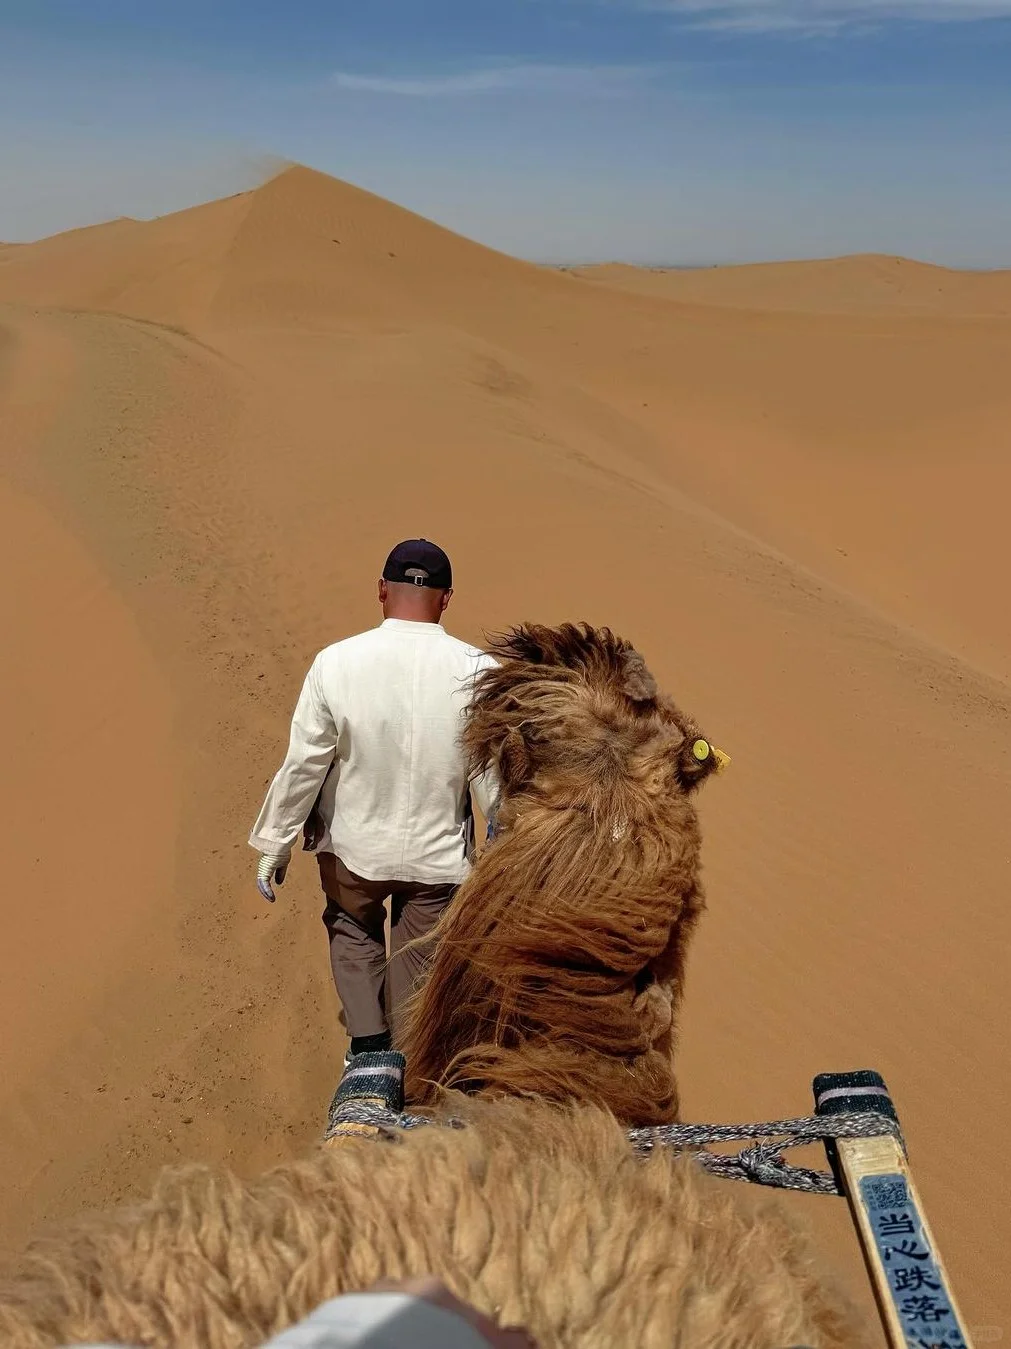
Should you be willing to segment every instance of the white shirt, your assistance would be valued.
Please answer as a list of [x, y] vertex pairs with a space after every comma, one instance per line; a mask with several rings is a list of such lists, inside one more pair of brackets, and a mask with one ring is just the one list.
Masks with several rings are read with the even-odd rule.
[[440, 625], [387, 618], [379, 627], [327, 647], [316, 656], [304, 682], [293, 717], [287, 756], [271, 785], [248, 842], [260, 853], [288, 856], [325, 780], [320, 809], [326, 829], [316, 851], [336, 853], [352, 872], [367, 879], [441, 884], [461, 882], [469, 872], [472, 852], [468, 787], [473, 787], [479, 809], [486, 815], [492, 804], [494, 778], [488, 771], [469, 785], [460, 734], [476, 674], [496, 663], [489, 655], [450, 636]]
[[[263, 1343], [262, 1349], [489, 1349], [489, 1341], [456, 1313], [405, 1293], [347, 1294], [324, 1303], [307, 1317], [285, 1331]], [[114, 1344], [89, 1344], [66, 1349], [122, 1349]]]

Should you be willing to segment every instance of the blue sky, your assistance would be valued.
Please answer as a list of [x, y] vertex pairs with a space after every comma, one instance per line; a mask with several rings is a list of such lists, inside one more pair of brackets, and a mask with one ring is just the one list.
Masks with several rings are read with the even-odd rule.
[[0, 239], [23, 240], [121, 214], [149, 216], [246, 187], [281, 157], [301, 161], [376, 191], [462, 232], [521, 256], [549, 260], [601, 259], [694, 263], [884, 251], [965, 266], [1011, 265], [1011, 0], [438, 0], [0, 0]]

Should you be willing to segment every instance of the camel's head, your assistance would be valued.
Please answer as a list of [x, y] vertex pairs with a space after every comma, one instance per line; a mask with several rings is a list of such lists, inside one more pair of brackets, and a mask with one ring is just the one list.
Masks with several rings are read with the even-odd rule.
[[620, 803], [624, 788], [664, 798], [690, 795], [712, 773], [729, 760], [704, 737], [698, 725], [662, 693], [639, 652], [609, 630], [566, 624], [556, 628], [528, 623], [494, 640], [489, 649], [500, 665], [482, 673], [464, 737], [474, 767], [496, 766], [505, 804], [524, 794], [564, 798], [567, 788], [572, 800], [590, 805], [603, 828]]
[[431, 1100], [435, 1083], [480, 1092], [504, 1091], [597, 1102], [632, 1123], [670, 1120], [678, 1109], [673, 1064], [674, 1031], [687, 942], [704, 904], [699, 876], [699, 831], [693, 800], [699, 784], [722, 763], [697, 725], [660, 691], [638, 651], [606, 629], [567, 624], [557, 628], [525, 625], [490, 643], [497, 665], [480, 674], [463, 734], [473, 769], [496, 768], [501, 787], [496, 834], [439, 925], [431, 975], [407, 1016], [399, 1039], [408, 1057], [408, 1088], [415, 1100]]

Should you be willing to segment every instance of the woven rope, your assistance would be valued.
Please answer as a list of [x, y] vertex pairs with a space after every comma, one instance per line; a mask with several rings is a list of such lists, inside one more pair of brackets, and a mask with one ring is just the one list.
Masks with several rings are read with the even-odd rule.
[[[777, 1188], [829, 1195], [842, 1195], [833, 1173], [793, 1165], [783, 1160], [783, 1152], [794, 1147], [846, 1138], [861, 1138], [891, 1135], [903, 1142], [899, 1124], [886, 1116], [867, 1111], [744, 1125], [680, 1124], [628, 1129], [628, 1136], [635, 1150], [645, 1156], [659, 1148], [694, 1152], [700, 1165], [709, 1172], [720, 1177]], [[331, 1108], [325, 1140], [339, 1136], [344, 1125], [367, 1126], [386, 1134], [428, 1126], [458, 1128], [466, 1127], [465, 1122], [456, 1118], [437, 1119], [401, 1113], [351, 1100]], [[731, 1156], [707, 1151], [707, 1145], [754, 1139], [755, 1144]]]

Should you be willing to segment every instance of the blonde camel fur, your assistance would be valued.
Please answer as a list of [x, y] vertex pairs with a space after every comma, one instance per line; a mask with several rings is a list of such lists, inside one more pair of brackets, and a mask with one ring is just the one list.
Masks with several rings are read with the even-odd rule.
[[415, 1099], [465, 1118], [465, 1129], [424, 1128], [388, 1140], [351, 1137], [248, 1183], [219, 1168], [189, 1167], [165, 1171], [147, 1202], [81, 1222], [33, 1245], [0, 1292], [0, 1346], [38, 1349], [96, 1340], [162, 1349], [250, 1349], [340, 1292], [365, 1289], [379, 1279], [432, 1274], [500, 1324], [525, 1324], [543, 1349], [855, 1349], [872, 1341], [831, 1278], [818, 1270], [807, 1242], [765, 1194], [705, 1175], [688, 1159], [636, 1156], [623, 1132], [626, 1123], [671, 1119], [678, 1108], [672, 1061], [674, 1010], [681, 993], [686, 940], [703, 903], [698, 878], [699, 833], [690, 795], [713, 765], [692, 751], [699, 729], [658, 691], [638, 655], [607, 631], [525, 628], [494, 644], [501, 666], [483, 679], [466, 734], [474, 764], [495, 763], [502, 779], [501, 836], [485, 850], [447, 918], [431, 973], [403, 1028]]
[[340, 1292], [368, 1288], [376, 1279], [430, 1273], [501, 1324], [524, 1324], [542, 1349], [843, 1349], [863, 1344], [843, 1301], [817, 1272], [807, 1245], [762, 1194], [700, 1174], [691, 1163], [660, 1155], [644, 1161], [634, 1156], [619, 1126], [601, 1110], [519, 1102], [470, 1103], [468, 1129], [417, 1129], [396, 1145], [357, 1138], [247, 1183], [219, 1170], [194, 1166], [165, 1173], [147, 1202], [60, 1234], [28, 1256], [18, 1280], [0, 1291], [0, 1343], [7, 1349], [45, 1349], [87, 1340], [181, 1349], [247, 1349]]

